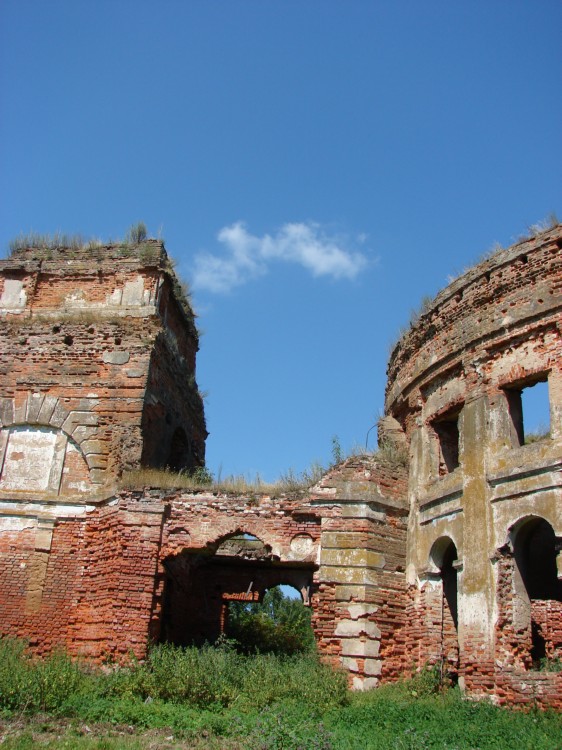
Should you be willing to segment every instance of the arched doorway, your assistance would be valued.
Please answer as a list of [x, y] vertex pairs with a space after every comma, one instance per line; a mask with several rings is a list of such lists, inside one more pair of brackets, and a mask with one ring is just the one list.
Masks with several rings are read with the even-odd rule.
[[239, 529], [202, 549], [186, 550], [179, 554], [166, 558], [163, 563], [166, 572], [161, 632], [161, 640], [180, 645], [214, 643], [221, 634], [228, 636], [229, 608], [263, 603], [265, 592], [281, 584], [287, 584], [299, 591], [308, 604], [315, 566], [309, 563], [282, 562], [272, 554], [272, 548], [256, 536]]
[[514, 562], [513, 585], [514, 604], [513, 611], [513, 624], [515, 629], [521, 632], [527, 631], [530, 644], [529, 652], [533, 666], [538, 667], [545, 658], [560, 658], [562, 654], [562, 639], [555, 623], [560, 620], [562, 613], [562, 582], [558, 577], [557, 560], [560, 544], [550, 523], [541, 517], [531, 516], [520, 520], [511, 530], [510, 536], [512, 541]]
[[458, 626], [458, 587], [457, 560], [458, 556], [456, 545], [450, 537], [441, 537], [433, 544], [430, 555], [433, 566], [438, 572], [441, 585], [437, 605], [440, 611], [436, 613], [440, 623], [440, 661], [443, 672], [447, 671], [452, 678], [456, 679], [459, 663]]

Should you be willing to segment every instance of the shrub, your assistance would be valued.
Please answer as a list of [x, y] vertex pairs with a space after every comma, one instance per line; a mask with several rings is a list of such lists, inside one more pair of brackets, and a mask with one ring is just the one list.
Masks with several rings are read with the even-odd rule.
[[194, 469], [191, 473], [192, 478], [197, 484], [204, 485], [211, 485], [214, 480], [213, 474], [209, 468], [205, 466], [199, 466]]
[[246, 741], [248, 750], [305, 750], [332, 750], [334, 746], [331, 741], [331, 735], [325, 729], [323, 725], [312, 722], [294, 722], [293, 717], [288, 717], [284, 711], [279, 709], [275, 710], [266, 709], [257, 720], [254, 726], [248, 735]]
[[26, 643], [12, 638], [0, 638], [0, 707], [12, 710], [42, 710], [55, 711], [61, 708], [70, 694], [79, 692], [84, 686], [87, 679], [86, 675], [77, 663], [72, 661], [69, 656], [60, 651], [54, 653], [46, 659], [33, 658], [26, 649]]
[[25, 643], [12, 638], [8, 637], [0, 639], [0, 707], [7, 709], [25, 709], [32, 700], [33, 692], [33, 670], [26, 649]]
[[380, 443], [378, 448], [374, 455], [381, 464], [390, 467], [402, 467], [407, 468], [409, 464], [409, 455], [408, 446], [391, 440], [385, 440]]
[[286, 472], [281, 474], [278, 483], [281, 492], [289, 493], [306, 491], [312, 486], [316, 484], [325, 474], [326, 470], [320, 463], [313, 462], [309, 468], [304, 470], [300, 473], [295, 473], [293, 469], [290, 469]]
[[339, 438], [337, 435], [333, 435], [331, 441], [332, 439], [332, 466], [336, 466], [341, 463], [344, 459], [344, 457]]
[[143, 242], [147, 239], [147, 228], [144, 222], [140, 221], [136, 224], [132, 225], [128, 231], [126, 237], [126, 242], [128, 243], [137, 245]]
[[248, 656], [238, 653], [228, 641], [218, 647], [206, 646], [200, 649], [194, 647], [182, 648], [166, 644], [155, 646], [144, 664], [136, 662], [126, 669], [120, 669], [102, 680], [100, 697], [122, 700], [146, 699], [208, 708], [234, 705], [254, 709], [290, 698], [307, 702], [311, 706], [319, 708], [344, 702], [346, 698], [346, 677], [320, 662], [316, 655], [287, 657], [281, 657], [271, 654]]
[[548, 672], [562, 672], [562, 658], [558, 656], [552, 657], [543, 657], [539, 660], [538, 665], [539, 671]]
[[235, 705], [245, 709], [261, 709], [280, 702], [292, 701], [306, 708], [308, 713], [314, 712], [320, 713], [328, 708], [345, 704], [347, 700], [347, 676], [342, 672], [336, 671], [320, 661], [316, 654], [311, 654], [288, 656], [280, 656], [272, 654], [260, 654], [253, 656], [244, 656], [240, 662], [243, 669], [242, 688]]
[[85, 687], [87, 676], [77, 662], [72, 661], [67, 654], [60, 650], [43, 660], [36, 660], [33, 665], [36, 689], [37, 703], [42, 711], [55, 711], [63, 707], [69, 695], [78, 693]]

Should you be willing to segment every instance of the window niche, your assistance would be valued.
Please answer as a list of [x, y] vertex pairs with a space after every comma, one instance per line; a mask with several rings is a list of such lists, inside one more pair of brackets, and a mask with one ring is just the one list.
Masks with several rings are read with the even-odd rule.
[[550, 405], [548, 385], [548, 375], [545, 374], [531, 380], [503, 388], [506, 398], [509, 417], [511, 445], [517, 447], [539, 441], [550, 437]]
[[460, 427], [461, 408], [458, 408], [432, 421], [431, 426], [436, 437], [438, 452], [438, 476], [444, 476], [454, 471], [460, 466]]
[[189, 465], [191, 457], [191, 445], [185, 431], [182, 427], [177, 427], [174, 432], [171, 439], [168, 461], [167, 466], [173, 471], [178, 472], [185, 468]]
[[519, 521], [511, 531], [511, 536], [515, 566], [513, 582], [514, 586], [513, 623], [515, 630], [528, 633], [529, 656], [535, 668], [539, 667], [544, 658], [559, 659], [561, 646], [557, 628], [562, 598], [562, 581], [558, 576], [557, 556], [560, 552], [560, 539], [555, 536], [554, 530], [550, 523], [543, 518], [536, 516], [530, 516]]

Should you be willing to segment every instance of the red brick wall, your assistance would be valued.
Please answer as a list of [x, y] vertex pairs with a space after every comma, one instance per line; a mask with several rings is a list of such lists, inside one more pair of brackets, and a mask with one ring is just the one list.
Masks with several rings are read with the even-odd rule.
[[[5, 308], [0, 316], [0, 396], [16, 405], [26, 401], [31, 394], [59, 399], [67, 412], [76, 411], [80, 435], [69, 432], [81, 447], [84, 439], [89, 441], [86, 452], [94, 483], [106, 482], [124, 469], [138, 467], [142, 457], [148, 465], [165, 465], [167, 456], [159, 455], [155, 445], [167, 451], [176, 426], [185, 424], [190, 447], [183, 466], [203, 464], [206, 433], [202, 402], [195, 379], [195, 357], [199, 340], [188, 303], [180, 304], [173, 290], [174, 278], [161, 243], [148, 243], [152, 256], [127, 249], [110, 247], [94, 250], [57, 251], [50, 260], [48, 251], [26, 250], [0, 263], [0, 296], [6, 278], [23, 278], [27, 304], [22, 309]], [[127, 302], [127, 284], [136, 285], [141, 278], [145, 289]], [[157, 404], [156, 417], [150, 420], [146, 413]], [[25, 424], [21, 419], [8, 424]]]
[[[272, 549], [275, 560], [269, 565], [247, 563], [237, 570], [230, 567], [215, 570], [214, 579], [224, 590], [246, 584], [249, 575], [261, 590], [281, 582], [299, 584], [305, 577], [312, 586], [312, 601], [316, 603], [315, 564], [319, 534], [319, 519], [309, 512], [304, 516], [300, 511], [300, 501], [274, 501], [269, 498], [241, 498], [170, 494], [154, 491], [149, 493], [122, 492], [116, 500], [75, 518], [59, 518], [54, 526], [49, 545], [39, 544], [35, 520], [29, 520], [29, 529], [0, 533], [0, 626], [1, 633], [27, 637], [38, 652], [47, 652], [60, 643], [72, 653], [85, 655], [96, 660], [126, 658], [130, 652], [142, 658], [150, 639], [160, 636], [165, 577], [164, 561], [187, 555], [203, 554], [210, 560], [222, 538], [238, 531], [259, 535]], [[291, 539], [307, 533], [313, 544], [309, 558], [298, 560], [291, 554]], [[188, 575], [184, 583], [191, 585]]]

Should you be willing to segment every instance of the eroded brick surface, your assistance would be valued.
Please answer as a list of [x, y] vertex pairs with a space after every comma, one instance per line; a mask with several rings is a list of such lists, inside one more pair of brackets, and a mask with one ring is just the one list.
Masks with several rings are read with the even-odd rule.
[[[56, 494], [90, 489], [89, 485], [105, 485], [123, 470], [145, 465], [163, 467], [172, 463], [176, 469], [201, 465], [204, 461], [205, 425], [202, 406], [195, 379], [195, 355], [199, 344], [190, 308], [181, 305], [174, 291], [174, 278], [161, 243], [150, 241], [138, 251], [114, 247], [100, 248], [94, 252], [61, 250], [51, 259], [52, 251], [24, 250], [0, 263], [0, 332], [3, 338], [0, 353], [0, 416], [10, 464], [10, 443], [18, 437], [29, 443], [25, 465], [32, 476], [34, 463], [43, 474], [41, 464], [52, 460], [46, 432], [64, 435], [68, 442], [63, 472], [72, 474], [78, 487], [60, 486], [56, 476], [42, 488], [31, 483], [30, 490], [49, 490]], [[85, 458], [89, 471], [87, 477], [77, 477], [75, 450]], [[10, 472], [6, 464], [1, 477], [4, 484]], [[20, 468], [16, 469], [22, 477], [18, 491], [26, 489]], [[15, 295], [14, 284], [21, 291]]]
[[[409, 495], [410, 511], [407, 550], [408, 619], [401, 637], [410, 644], [413, 666], [432, 661], [455, 673], [469, 695], [488, 695], [503, 703], [561, 706], [560, 677], [538, 669], [561, 658], [559, 638], [562, 594], [560, 551], [562, 536], [561, 472], [562, 400], [561, 335], [562, 233], [560, 227], [501, 252], [468, 272], [440, 293], [410, 332], [396, 345], [389, 363], [386, 411], [402, 429], [410, 448]], [[548, 436], [525, 445], [521, 391], [539, 381], [548, 381], [550, 424]], [[456, 625], [444, 591], [446, 579], [455, 589]]]
[[[203, 465], [206, 432], [201, 400], [195, 383], [196, 330], [160, 243], [77, 251], [23, 251], [0, 266], [0, 631], [27, 638], [40, 654], [58, 645], [98, 661], [143, 657], [150, 641], [205, 642], [227, 629], [229, 601], [259, 601], [269, 586], [292, 584], [312, 609], [312, 623], [321, 654], [348, 672], [351, 687], [365, 690], [433, 663], [470, 695], [525, 707], [562, 707], [562, 674], [544, 670], [562, 660], [562, 384], [561, 351], [562, 227], [498, 253], [445, 288], [393, 350], [389, 366], [385, 416], [378, 429], [386, 448], [378, 455], [347, 458], [306, 493], [275, 497], [259, 494], [235, 496], [207, 491], [115, 490], [115, 478], [125, 469], [142, 465], [180, 469]], [[548, 381], [551, 431], [544, 438], [525, 445], [521, 390], [538, 381]]]

